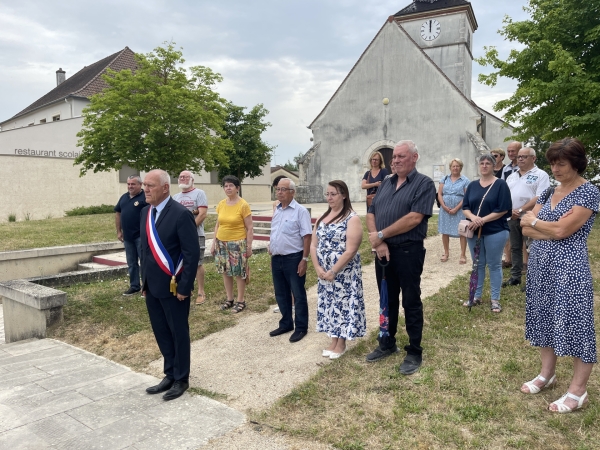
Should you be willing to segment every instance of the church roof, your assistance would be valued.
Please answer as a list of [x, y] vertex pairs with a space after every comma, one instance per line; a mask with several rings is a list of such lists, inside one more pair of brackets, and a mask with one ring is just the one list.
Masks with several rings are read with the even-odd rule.
[[395, 17], [438, 10], [455, 7], [457, 6], [470, 5], [470, 2], [465, 0], [416, 0], [409, 5], [397, 12], [394, 16]]
[[8, 120], [12, 120], [18, 117], [55, 102], [72, 96], [88, 98], [95, 94], [100, 92], [108, 86], [101, 76], [105, 73], [108, 68], [117, 71], [136, 68], [135, 53], [127, 47], [94, 63], [89, 66], [86, 66], [27, 107]]

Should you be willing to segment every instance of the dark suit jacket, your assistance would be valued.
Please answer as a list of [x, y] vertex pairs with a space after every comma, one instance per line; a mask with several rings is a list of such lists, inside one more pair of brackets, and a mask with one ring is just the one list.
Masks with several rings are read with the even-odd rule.
[[[180, 254], [183, 254], [183, 270], [177, 278], [177, 292], [182, 295], [189, 296], [193, 288], [200, 255], [199, 251], [197, 228], [192, 213], [182, 205], [170, 198], [157, 220], [156, 227], [160, 240], [173, 261], [174, 266], [178, 262]], [[169, 290], [171, 278], [159, 267], [149, 246], [146, 227], [149, 205], [142, 210], [140, 231], [142, 252], [142, 282], [144, 291], [149, 290], [155, 298], [167, 298], [174, 296]]]

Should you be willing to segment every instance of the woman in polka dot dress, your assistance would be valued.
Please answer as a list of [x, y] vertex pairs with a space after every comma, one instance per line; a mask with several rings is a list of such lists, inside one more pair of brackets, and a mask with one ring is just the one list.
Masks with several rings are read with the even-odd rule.
[[548, 409], [553, 412], [568, 413], [581, 408], [588, 402], [586, 386], [592, 370], [593, 364], [597, 362], [593, 304], [593, 282], [588, 259], [587, 240], [600, 204], [600, 193], [597, 188], [580, 176], [588, 165], [585, 149], [578, 139], [566, 138], [552, 144], [546, 154], [555, 178], [561, 184], [554, 189], [550, 188], [541, 195], [534, 209], [522, 217], [523, 234], [534, 239], [530, 249], [526, 288], [526, 323], [525, 336], [533, 346], [540, 347], [541, 359], [541, 373], [520, 388], [524, 394], [535, 394], [556, 384], [555, 368], [558, 356], [572, 356], [574, 361], [574, 374], [566, 394], [550, 404]]

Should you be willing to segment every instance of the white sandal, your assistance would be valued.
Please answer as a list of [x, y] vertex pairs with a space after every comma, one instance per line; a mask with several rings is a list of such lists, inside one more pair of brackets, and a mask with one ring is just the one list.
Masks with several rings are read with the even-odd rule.
[[[587, 402], [587, 391], [580, 397], [568, 392], [564, 395], [558, 400], [551, 403], [548, 408], [551, 412], [562, 413], [570, 413], [574, 411], [582, 408]], [[571, 398], [577, 402], [577, 406], [573, 409], [569, 407], [564, 403], [567, 398]], [[550, 405], [556, 405], [557, 410], [550, 409]]]
[[[542, 390], [554, 387], [556, 384], [556, 376], [555, 374], [548, 380], [540, 375], [539, 375], [531, 381], [525, 382], [523, 386], [526, 386], [529, 390], [529, 392], [524, 392], [521, 388], [521, 392], [528, 394], [536, 394], [542, 391]], [[533, 383], [538, 379], [545, 384], [540, 387]]]

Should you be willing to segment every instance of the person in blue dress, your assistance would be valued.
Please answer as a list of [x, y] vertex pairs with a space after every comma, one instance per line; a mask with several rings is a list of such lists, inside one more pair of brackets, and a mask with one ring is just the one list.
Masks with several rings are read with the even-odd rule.
[[541, 365], [540, 374], [532, 380], [523, 384], [521, 391], [526, 394], [536, 394], [544, 389], [552, 387], [557, 383], [555, 371], [558, 356], [573, 356], [574, 372], [566, 394], [549, 405], [548, 409], [553, 412], [568, 413], [581, 408], [588, 403], [587, 385], [593, 366], [597, 361], [594, 319], [594, 301], [593, 282], [588, 255], [587, 240], [599, 208], [600, 190], [580, 176], [588, 166], [585, 148], [578, 139], [566, 138], [552, 144], [546, 153], [554, 178], [561, 184], [554, 188], [550, 187], [538, 198], [536, 206], [521, 218], [523, 234], [533, 239], [530, 249], [526, 288], [526, 319], [525, 336], [532, 346], [540, 347]]
[[450, 175], [446, 175], [439, 183], [438, 194], [438, 200], [440, 204], [438, 223], [438, 231], [442, 236], [442, 240], [444, 251], [441, 257], [442, 262], [448, 261], [449, 255], [449, 237], [460, 237], [461, 256], [460, 254], [459, 264], [466, 264], [466, 252], [467, 242], [465, 237], [458, 234], [458, 223], [465, 218], [462, 210], [464, 195], [470, 181], [467, 177], [461, 174], [464, 164], [460, 159], [456, 158], [449, 162]]
[[331, 339], [330, 345], [322, 351], [322, 356], [337, 359], [346, 352], [346, 340], [353, 340], [366, 334], [366, 319], [363, 292], [361, 263], [358, 251], [363, 235], [361, 220], [352, 208], [346, 183], [340, 180], [334, 180], [329, 183], [325, 194], [329, 208], [318, 220], [314, 227], [311, 245], [311, 258], [319, 279], [317, 290], [317, 331], [326, 333]]

